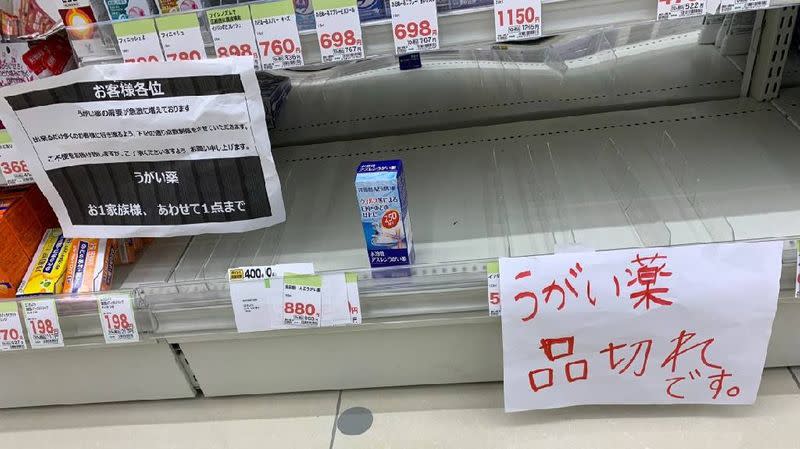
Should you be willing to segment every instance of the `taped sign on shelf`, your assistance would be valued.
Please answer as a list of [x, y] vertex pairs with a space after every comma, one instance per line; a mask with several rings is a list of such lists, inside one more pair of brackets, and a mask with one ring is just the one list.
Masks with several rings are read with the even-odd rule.
[[776, 309], [782, 260], [782, 242], [757, 242], [562, 254], [544, 256], [500, 259], [505, 405], [506, 411], [552, 408], [583, 404], [707, 403], [714, 404], [749, 404], [755, 400]]

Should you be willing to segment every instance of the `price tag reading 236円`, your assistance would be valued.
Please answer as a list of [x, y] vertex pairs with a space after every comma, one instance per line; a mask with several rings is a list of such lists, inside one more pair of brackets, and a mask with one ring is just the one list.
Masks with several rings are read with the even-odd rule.
[[361, 29], [356, 0], [312, 0], [316, 24], [316, 28], [321, 55], [322, 62], [334, 62], [364, 59], [364, 52]]
[[302, 66], [304, 64], [302, 54], [301, 46], [293, 4], [290, 0], [281, 0], [276, 2], [255, 4], [251, 5], [251, 11], [253, 19], [253, 24], [259, 48], [262, 70], [268, 70]]
[[495, 0], [494, 4], [495, 18], [496, 41], [505, 41], [522, 40], [538, 38], [542, 36], [542, 17], [541, 0]]
[[391, 0], [392, 26], [396, 53], [400, 55], [410, 53], [435, 50], [439, 48], [436, 0]]
[[160, 40], [165, 54], [168, 61], [198, 60], [206, 59], [205, 46], [200, 30], [200, 26], [196, 14], [192, 13], [187, 14], [169, 15], [156, 18], [156, 24], [158, 28]]
[[249, 6], [244, 6], [210, 10], [207, 14], [214, 43], [217, 58], [223, 58], [233, 56], [253, 56], [255, 68], [259, 66], [258, 47], [255, 40]]
[[122, 55], [124, 62], [128, 63], [135, 62], [162, 62], [164, 60], [154, 20], [152, 19], [137, 20], [114, 23], [113, 27]]

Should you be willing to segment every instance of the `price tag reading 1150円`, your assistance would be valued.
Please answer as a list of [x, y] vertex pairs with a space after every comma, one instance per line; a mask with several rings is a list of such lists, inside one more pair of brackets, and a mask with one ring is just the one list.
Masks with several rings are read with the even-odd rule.
[[541, 0], [494, 0], [496, 41], [505, 41], [522, 40], [538, 38], [542, 36], [542, 17]]
[[293, 4], [291, 0], [282, 0], [275, 2], [254, 4], [250, 6], [253, 19], [253, 24], [259, 48], [262, 69], [267, 70], [301, 66], [304, 64]]
[[302, 327], [320, 327], [321, 296], [322, 278], [317, 275], [305, 275], [303, 276], [288, 276], [284, 278], [284, 292], [283, 309], [284, 325]]
[[199, 60], [206, 58], [204, 42], [201, 34], [199, 22], [195, 13], [189, 13], [185, 14], [170, 15], [159, 17], [155, 19], [164, 53], [168, 61]]
[[248, 6], [241, 6], [229, 8], [208, 10], [207, 15], [215, 47], [216, 57], [221, 58], [233, 56], [252, 56], [254, 60], [254, 66], [259, 67], [258, 50], [251, 20], [250, 10]]
[[21, 301], [25, 324], [26, 326], [31, 347], [35, 349], [42, 348], [63, 347], [64, 343], [56, 308], [55, 300], [51, 299], [43, 299], [41, 300], [29, 300]]
[[27, 347], [24, 339], [23, 330], [20, 320], [17, 307], [17, 303], [12, 300], [7, 301], [0, 301], [0, 351], [8, 351], [23, 350]]
[[322, 62], [334, 62], [356, 60], [364, 58], [362, 35], [356, 0], [312, 0], [316, 24], [317, 35], [320, 48]]
[[138, 330], [136, 326], [134, 312], [132, 304], [132, 298], [130, 294], [106, 294], [100, 295], [97, 299], [100, 318], [105, 341], [108, 344], [139, 342], [139, 337]]
[[439, 49], [436, 0], [391, 0], [390, 4], [392, 15], [392, 28], [395, 46], [395, 50], [398, 55], [409, 53], [435, 50]]
[[135, 62], [160, 62], [164, 60], [156, 28], [153, 19], [142, 19], [137, 20], [114, 23], [113, 27], [122, 55], [124, 62], [128, 63]]

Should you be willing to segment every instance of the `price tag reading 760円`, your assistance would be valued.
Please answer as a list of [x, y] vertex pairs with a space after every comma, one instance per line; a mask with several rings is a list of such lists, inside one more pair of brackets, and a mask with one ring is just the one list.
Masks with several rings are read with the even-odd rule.
[[282, 0], [275, 2], [254, 4], [250, 6], [256, 38], [258, 43], [261, 61], [261, 69], [268, 70], [302, 66], [304, 64], [294, 8], [291, 0]]
[[542, 15], [541, 0], [495, 0], [494, 4], [495, 18], [496, 41], [507, 41], [533, 39], [538, 38], [542, 36]]
[[439, 48], [436, 0], [391, 0], [392, 26], [396, 54], [400, 55], [410, 53], [435, 50]]
[[316, 28], [321, 55], [322, 62], [334, 62], [364, 59], [364, 52], [361, 29], [356, 0], [312, 0], [316, 24]]
[[19, 316], [16, 302], [11, 299], [6, 301], [0, 301], [0, 351], [8, 351], [23, 350], [27, 347], [25, 341], [22, 327]]
[[139, 342], [139, 336], [137, 326], [136, 326], [131, 294], [102, 294], [98, 296], [97, 300], [100, 319], [105, 341], [108, 344]]
[[693, 1], [685, 0], [657, 0], [657, 20], [665, 20], [678, 19], [704, 15], [705, 14], [706, 0], [697, 0]]
[[250, 10], [248, 6], [208, 10], [207, 14], [214, 43], [217, 58], [223, 58], [233, 56], [252, 56], [254, 60], [254, 66], [259, 67], [258, 50], [251, 20]]
[[320, 327], [320, 322], [321, 300], [322, 278], [318, 275], [305, 275], [301, 276], [288, 276], [284, 278], [284, 292], [283, 309], [284, 325], [300, 327]]
[[33, 349], [44, 348], [63, 347], [64, 343], [54, 299], [38, 299], [34, 300], [25, 300], [20, 302], [22, 309], [30, 343]]
[[168, 61], [173, 61], [196, 60], [206, 59], [205, 46], [200, 30], [199, 22], [195, 13], [188, 13], [186, 14], [169, 15], [156, 18], [156, 24], [158, 28], [160, 40], [165, 54]]
[[114, 23], [113, 27], [122, 55], [124, 62], [128, 63], [135, 62], [162, 62], [164, 60], [154, 20], [152, 19], [137, 20]]

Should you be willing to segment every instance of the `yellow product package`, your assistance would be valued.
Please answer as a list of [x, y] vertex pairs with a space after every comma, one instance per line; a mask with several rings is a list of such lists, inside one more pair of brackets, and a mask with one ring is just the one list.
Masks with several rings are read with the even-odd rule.
[[64, 238], [60, 227], [46, 230], [32, 261], [17, 291], [17, 296], [44, 294], [56, 294], [61, 293], [65, 277], [71, 239]]
[[115, 249], [116, 246], [112, 240], [104, 239], [94, 239], [74, 238], [71, 243], [71, 247], [63, 289], [63, 293], [85, 293], [103, 291], [110, 289], [113, 276]]

